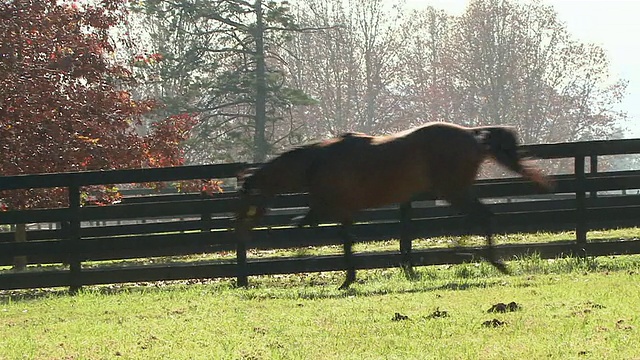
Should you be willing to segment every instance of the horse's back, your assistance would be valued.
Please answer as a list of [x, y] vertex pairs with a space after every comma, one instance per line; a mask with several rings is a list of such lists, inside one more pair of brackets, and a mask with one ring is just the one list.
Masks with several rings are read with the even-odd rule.
[[349, 134], [330, 144], [324, 161], [315, 171], [312, 186], [322, 199], [323, 203], [335, 203], [332, 207], [342, 207], [355, 210], [406, 201], [418, 193], [431, 192], [447, 198], [471, 185], [475, 179], [479, 166], [483, 160], [483, 152], [469, 128], [444, 123], [432, 123], [412, 130], [385, 136], [370, 136], [362, 134]]
[[394, 139], [389, 136], [372, 136], [354, 133], [342, 135], [339, 141], [332, 142], [327, 148], [325, 160], [316, 167], [313, 185], [315, 196], [321, 197], [322, 203], [333, 208], [347, 209], [350, 211], [408, 200], [414, 193], [423, 189], [427, 180], [421, 167], [416, 164], [411, 153], [411, 144], [402, 138]]
[[420, 155], [420, 161], [424, 164], [426, 173], [430, 181], [430, 190], [438, 195], [449, 197], [464, 190], [473, 184], [477, 175], [480, 166], [485, 158], [485, 151], [476, 138], [473, 129], [448, 123], [433, 123], [417, 129], [407, 136], [414, 143], [414, 147]]
[[283, 193], [302, 192], [308, 191], [310, 182], [310, 178], [313, 174], [313, 167], [319, 160], [321, 153], [321, 143], [313, 143], [306, 145], [297, 147], [283, 153], [267, 162], [253, 172], [251, 176], [258, 186], [265, 194], [272, 195]]

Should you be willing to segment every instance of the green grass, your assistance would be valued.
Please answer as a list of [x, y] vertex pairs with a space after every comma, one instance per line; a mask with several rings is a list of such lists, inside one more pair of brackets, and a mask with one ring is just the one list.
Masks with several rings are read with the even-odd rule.
[[[225, 252], [209, 253], [167, 257], [83, 262], [83, 267], [90, 268], [104, 266], [125, 266], [193, 262], [203, 262], [223, 260], [235, 261], [235, 252]], [[308, 247], [284, 249], [262, 250], [248, 249], [248, 258], [296, 257], [317, 256], [335, 254], [342, 254], [342, 245], [337, 245], [328, 246]], [[499, 234], [494, 237], [495, 244], [505, 244], [542, 243], [557, 241], [575, 240], [575, 232], [569, 231], [555, 233], [545, 232], [531, 233]], [[485, 246], [485, 237], [477, 236], [443, 236], [439, 237], [415, 239], [412, 244], [414, 249], [443, 248], [461, 246]], [[588, 240], [599, 240], [636, 239], [640, 238], [640, 227], [598, 231], [589, 231]], [[355, 252], [399, 251], [399, 242], [396, 238], [382, 241], [356, 242], [353, 247]], [[50, 264], [41, 266], [29, 266], [27, 271], [59, 270], [67, 267], [61, 264]], [[0, 267], [0, 272], [9, 271], [11, 266]]]
[[[61, 291], [25, 291], [0, 293], [0, 359], [526, 359], [590, 359], [599, 358], [640, 359], [637, 341], [640, 337], [640, 285], [637, 280], [640, 272], [640, 256], [628, 256], [547, 260], [532, 255], [509, 264], [515, 275], [503, 276], [485, 263], [417, 268], [417, 278], [407, 279], [399, 269], [359, 271], [359, 282], [346, 292], [335, 289], [344, 276], [341, 272], [252, 277], [249, 289], [237, 289], [227, 280], [188, 284], [177, 282], [172, 283], [136, 284], [87, 288], [76, 296], [70, 296]], [[493, 304], [512, 301], [521, 306], [519, 311], [508, 313], [486, 313]], [[495, 319], [506, 322], [503, 326], [486, 328], [481, 323]], [[395, 312], [408, 316], [408, 320], [392, 321]], [[448, 317], [431, 317], [436, 310], [447, 312]]]

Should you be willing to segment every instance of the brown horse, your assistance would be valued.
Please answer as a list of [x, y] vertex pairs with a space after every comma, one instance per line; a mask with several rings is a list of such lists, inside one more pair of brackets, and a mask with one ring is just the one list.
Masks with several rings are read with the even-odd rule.
[[491, 158], [507, 168], [534, 182], [543, 189], [548, 189], [550, 184], [537, 169], [524, 165], [518, 153], [518, 144], [515, 132], [508, 127], [475, 127], [471, 128], [445, 123], [431, 123], [408, 131], [385, 136], [371, 136], [354, 133], [345, 134], [339, 137], [297, 148], [281, 155], [266, 163], [243, 180], [241, 208], [238, 213], [236, 229], [250, 229], [264, 213], [270, 198], [277, 194], [299, 192], [308, 192], [310, 197], [309, 211], [298, 225], [314, 225], [321, 221], [331, 220], [340, 222], [347, 270], [347, 278], [340, 288], [347, 288], [356, 278], [352, 252], [353, 239], [349, 232], [354, 214], [360, 210], [409, 201], [415, 195], [427, 192], [445, 200], [464, 213], [481, 221], [483, 225], [487, 243], [488, 260], [501, 271], [507, 273], [506, 266], [495, 258], [490, 223], [491, 211], [468, 191], [475, 181], [481, 164]]

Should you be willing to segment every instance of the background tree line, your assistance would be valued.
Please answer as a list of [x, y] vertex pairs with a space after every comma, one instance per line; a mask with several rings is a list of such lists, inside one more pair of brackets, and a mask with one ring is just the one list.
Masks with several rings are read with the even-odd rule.
[[[66, 1], [11, 0], [2, 4], [0, 60], [0, 144], [4, 155], [0, 161], [1, 174], [45, 172], [234, 161], [261, 161], [291, 146], [349, 131], [383, 134], [432, 121], [447, 121], [465, 125], [507, 124], [515, 126], [526, 143], [581, 140], [619, 136], [622, 130], [615, 126], [626, 115], [614, 109], [625, 93], [626, 81], [610, 77], [608, 59], [602, 48], [574, 40], [552, 8], [539, 1], [493, 0], [472, 0], [463, 14], [456, 17], [431, 7], [412, 11], [390, 1], [376, 0], [150, 0], [142, 2], [107, 0], [94, 4]], [[177, 146], [180, 142], [187, 146], [184, 154]]]
[[[163, 55], [164, 60], [153, 67], [140, 68], [139, 74], [149, 80], [139, 91], [158, 91], [178, 111], [188, 111], [200, 114], [200, 122], [189, 144], [188, 159], [193, 162], [232, 160], [260, 160], [292, 145], [349, 131], [383, 134], [432, 121], [447, 121], [465, 125], [515, 125], [525, 143], [550, 142], [609, 138], [620, 134], [619, 123], [626, 115], [614, 109], [625, 94], [626, 81], [610, 76], [607, 56], [602, 48], [574, 40], [552, 8], [539, 1], [473, 0], [461, 16], [452, 16], [438, 9], [409, 10], [382, 0], [320, 0], [270, 1], [220, 0], [204, 2], [193, 0], [153, 0], [144, 4], [135, 15], [142, 45]], [[265, 119], [256, 122], [258, 61], [264, 55], [264, 81]], [[255, 47], [260, 41], [263, 47], [262, 56]]]

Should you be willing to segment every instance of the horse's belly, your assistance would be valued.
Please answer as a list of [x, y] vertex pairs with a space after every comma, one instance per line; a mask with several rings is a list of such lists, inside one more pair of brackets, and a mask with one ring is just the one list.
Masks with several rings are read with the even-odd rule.
[[402, 203], [408, 201], [415, 195], [424, 192], [428, 189], [428, 182], [420, 176], [396, 176], [372, 176], [368, 180], [355, 185], [350, 189], [346, 189], [344, 195], [357, 210], [368, 208], [380, 207], [396, 203]]

